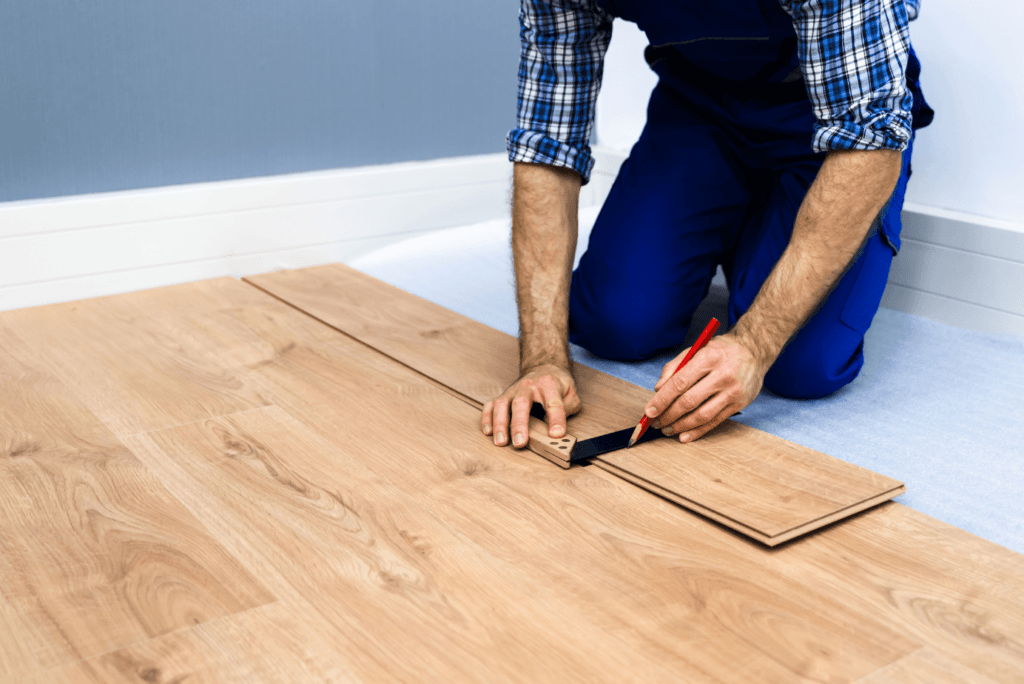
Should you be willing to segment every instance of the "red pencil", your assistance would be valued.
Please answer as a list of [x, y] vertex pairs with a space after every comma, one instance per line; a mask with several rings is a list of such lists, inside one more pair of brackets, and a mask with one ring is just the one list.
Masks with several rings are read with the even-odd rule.
[[[719, 326], [719, 322], [716, 318], [712, 318], [690, 350], [673, 372], [672, 375], [679, 372], [690, 360], [696, 352], [700, 350], [714, 334], [717, 330]], [[627, 445], [627, 448], [631, 447], [646, 431], [649, 425], [649, 417], [645, 414], [637, 425]]]

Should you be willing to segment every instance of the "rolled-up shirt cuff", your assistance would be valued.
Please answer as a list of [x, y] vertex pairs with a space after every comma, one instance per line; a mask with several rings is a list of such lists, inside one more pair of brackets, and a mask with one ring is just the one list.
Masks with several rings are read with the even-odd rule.
[[816, 124], [811, 145], [815, 152], [826, 152], [834, 150], [864, 150], [887, 149], [899, 151], [905, 150], [911, 138], [912, 132], [908, 114], [905, 118], [898, 115], [881, 116], [866, 124], [849, 121], [837, 121]]
[[510, 161], [545, 164], [572, 169], [581, 175], [583, 185], [587, 185], [595, 162], [589, 145], [574, 146], [546, 136], [539, 132], [518, 128], [509, 132], [506, 141]]

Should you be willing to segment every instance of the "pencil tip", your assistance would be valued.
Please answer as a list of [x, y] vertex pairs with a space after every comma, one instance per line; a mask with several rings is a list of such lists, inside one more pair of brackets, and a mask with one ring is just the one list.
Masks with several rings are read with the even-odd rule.
[[636, 439], [635, 438], [631, 438], [628, 443], [626, 448], [628, 449], [629, 448], [633, 446], [636, 441]]

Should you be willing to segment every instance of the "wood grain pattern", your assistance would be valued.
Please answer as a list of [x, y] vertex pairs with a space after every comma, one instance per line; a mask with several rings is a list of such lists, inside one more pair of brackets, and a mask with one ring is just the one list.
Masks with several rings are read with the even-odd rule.
[[39, 669], [39, 663], [32, 653], [30, 647], [25, 638], [24, 630], [12, 607], [7, 604], [0, 587], [0, 682], [16, 681]]
[[993, 680], [975, 671], [929, 647], [925, 647], [858, 681], [857, 684], [993, 684]]
[[[756, 430], [739, 430], [739, 424], [730, 421], [698, 442], [684, 445], [672, 440], [663, 440], [604, 455], [601, 461], [633, 479], [658, 487], [657, 493], [686, 499], [686, 506], [696, 505], [722, 518], [719, 522], [777, 543], [793, 537], [796, 530], [808, 531], [857, 511], [858, 505], [871, 500], [880, 503], [904, 491], [900, 482]], [[666, 468], [668, 461], [683, 467]]]
[[215, 541], [198, 522], [109, 431], [52, 376], [36, 367], [40, 353], [24, 344], [0, 320], [0, 397], [0, 575], [1, 599], [9, 608], [0, 627], [18, 630], [10, 642], [24, 641], [42, 668], [68, 662], [272, 601], [272, 595]]
[[[274, 318], [293, 332], [291, 343], [281, 337], [274, 345], [288, 351], [271, 361], [254, 363], [246, 380], [258, 377], [268, 396], [332, 444], [337, 454], [314, 461], [344, 468], [343, 481], [369, 496], [368, 473], [396, 488], [395, 501], [414, 501], [501, 560], [506, 568], [528, 568], [530, 594], [545, 597], [544, 603], [558, 606], [565, 621], [578, 614], [614, 633], [617, 646], [601, 647], [620, 654], [619, 647], [695, 682], [698, 672], [715, 672], [715, 681], [742, 682], [761, 675], [780, 681], [800, 681], [802, 672], [824, 672], [836, 677], [868, 672], [918, 647], [866, 615], [846, 616], [859, 626], [855, 630], [828, 617], [841, 607], [820, 614], [820, 599], [793, 601], [807, 589], [784, 581], [757, 588], [741, 580], [731, 568], [713, 584], [693, 589], [673, 566], [707, 555], [707, 548], [724, 541], [748, 550], [753, 547], [716, 528], [708, 528], [709, 540], [691, 544], [682, 561], [677, 550], [681, 510], [665, 506], [622, 482], [610, 485], [588, 470], [539, 469], [526, 453], [494, 448], [475, 429], [476, 411], [367, 347], [340, 336], [328, 347], [318, 341], [297, 320], [285, 322], [275, 308]], [[269, 318], [242, 314], [243, 306], [226, 307], [233, 317], [253, 322], [245, 332], [232, 321], [209, 334], [231, 349], [257, 345], [251, 335], [281, 335], [263, 326]], [[251, 445], [258, 437], [260, 453], [304, 453], [317, 453], [305, 436], [267, 437], [281, 427], [263, 426], [258, 433], [233, 433], [232, 442]], [[195, 429], [192, 425], [133, 438], [130, 444], [155, 468], [166, 468], [182, 450], [178, 438], [155, 454], [136, 442]], [[657, 550], [673, 558], [662, 570], [637, 573], [637, 568], [650, 566], [651, 549], [642, 542], [652, 525], [649, 504], [659, 510], [664, 541]], [[361, 426], [388, 412], [403, 416], [402, 429], [389, 438], [384, 449]], [[287, 479], [308, 495], [332, 476], [325, 472], [305, 475], [301, 483], [276, 460], [267, 470]], [[631, 539], [636, 550], [625, 547], [609, 558], [608, 539]], [[565, 624], [556, 631], [571, 645], [577, 631]], [[263, 490], [249, 497], [239, 496], [233, 508], [251, 500], [268, 501]], [[237, 481], [239, 477], [204, 475], [208, 483]], [[654, 603], [670, 614], [673, 627], [666, 631], [665, 612], [650, 612]], [[765, 614], [766, 620], [749, 624], [747, 614]], [[367, 471], [358, 477], [349, 460]], [[223, 418], [232, 423], [253, 412]], [[435, 534], [418, 533], [428, 545]], [[730, 557], [725, 566], [744, 566]], [[372, 499], [380, 503], [386, 495], [373, 493]], [[190, 311], [202, 308], [188, 300]], [[617, 515], [605, 512], [611, 502]], [[695, 518], [687, 523], [706, 528]], [[714, 596], [714, 610], [705, 605]], [[223, 533], [226, 540], [240, 535]]]
[[[367, 681], [691, 682], [702, 684], [883, 682], [896, 677], [955, 675], [967, 681], [1019, 683], [1024, 673], [1024, 557], [891, 502], [771, 550], [596, 468], [557, 469], [533, 453], [495, 448], [476, 428], [479, 412], [429, 379], [242, 282], [220, 279], [123, 296], [117, 308], [146, 311], [144, 330], [156, 326], [221, 378], [229, 378], [265, 404], [116, 439], [78, 399], [110, 360], [105, 351], [92, 366], [85, 351], [73, 391], [34, 365], [47, 349], [26, 348], [7, 330], [12, 355], [0, 359], [0, 387], [23, 385], [14, 411], [0, 401], [0, 434], [53, 435], [48, 477], [74, 483], [81, 502], [103, 499], [123, 538], [170, 545], [199, 529], [275, 602], [214, 615], [124, 643], [44, 670], [35, 654], [65, 644], [57, 630], [25, 629], [24, 583], [59, 583], [62, 569], [86, 553], [113, 568], [124, 555], [123, 546], [95, 543], [97, 525], [71, 525], [58, 499], [41, 493], [29, 496], [39, 514], [26, 518], [19, 488], [0, 482], [0, 543], [13, 539], [0, 558], [0, 683]], [[107, 419], [122, 427], [142, 414], [161, 423], [179, 409], [159, 407], [108, 409]], [[117, 605], [99, 604], [89, 614], [90, 625], [102, 632], [122, 619]], [[81, 622], [78, 602], [48, 603], [54, 625]], [[114, 595], [122, 576], [92, 573], [77, 582]], [[92, 464], [98, 461], [128, 486], [113, 493]], [[174, 621], [175, 604], [154, 602], [152, 622]], [[156, 379], [176, 355], [161, 344], [154, 350]], [[215, 597], [234, 576], [195, 581]], [[67, 443], [84, 440], [103, 447], [72, 458]], [[622, 400], [595, 375], [611, 406]], [[6, 568], [27, 567], [11, 583]], [[224, 392], [215, 380], [202, 396]], [[28, 524], [39, 541], [22, 542]]]
[[676, 503], [769, 546], [775, 546], [883, 503], [904, 492], [906, 487], [901, 487], [868, 497], [852, 505], [836, 509], [818, 518], [811, 518], [791, 528], [770, 536], [735, 519], [724, 514], [717, 509], [707, 507], [698, 502], [680, 495], [673, 490], [645, 479], [628, 470], [619, 468], [606, 462], [598, 462], [597, 466], [617, 476], [667, 500]]
[[2, 320], [33, 349], [46, 350], [37, 360], [59, 379], [102, 421], [118, 436], [174, 425], [263, 405], [267, 402], [216, 363], [204, 350], [173, 334], [160, 322], [159, 317], [179, 317], [182, 311], [141, 308], [141, 298], [133, 296], [113, 296], [5, 312]]
[[[821, 612], [854, 629], [860, 639], [871, 636], [900, 652], [921, 643], [932, 644], [999, 682], [1016, 682], [1024, 668], [1024, 570], [1020, 556], [898, 505], [886, 505], [770, 553], [638, 491], [616, 478], [608, 482], [592, 469], [537, 469], [529, 454], [492, 448], [475, 429], [475, 411], [461, 418], [418, 409], [437, 389], [412, 381], [419, 377], [342, 338], [327, 349], [298, 314], [292, 319], [275, 307], [272, 315], [243, 314], [250, 304], [230, 306], [240, 293], [226, 286], [219, 295], [226, 310], [249, 321], [246, 335], [271, 337], [284, 353], [253, 368], [276, 402], [333, 443], [348, 445], [363, 421], [340, 396], [377, 397], [381, 404], [365, 408], [372, 415], [398, 402], [398, 415], [415, 415], [427, 423], [408, 435], [421, 449], [408, 448], [417, 458], [394, 458], [391, 453], [367, 448], [356, 458], [387, 479], [426, 501], [448, 522], [458, 515], [465, 535], [518, 567], [527, 566], [574, 601], [594, 623], [630, 636], [635, 653], [667, 663], [671, 670], [697, 659], [700, 670], [722, 681], [848, 681], [853, 678], [841, 627], [813, 623]], [[820, 649], [787, 637], [784, 648], [750, 624], [750, 615], [792, 615], [784, 620], [813, 626], [787, 634], [829, 635]], [[422, 448], [437, 429], [450, 431], [443, 455]], [[515, 516], [533, 532], [524, 543], [521, 532], [501, 535]], [[344, 370], [349, 366], [373, 369], [374, 382]], [[209, 333], [223, 345], [238, 347], [227, 333]], [[805, 610], [791, 608], [794, 597], [806, 597]], [[623, 594], [637, 602], [624, 606], [617, 598]], [[652, 579], [656, 568], [664, 568], [661, 582]], [[759, 588], [735, 592], [750, 581]]]
[[[1024, 557], [1018, 554], [908, 508], [890, 502], [820, 534], [793, 541], [783, 549], [792, 561], [787, 568], [793, 577], [840, 595], [854, 608], [892, 617], [892, 623], [908, 636], [933, 647], [995, 681], [1007, 684], [1019, 682], [1024, 676]], [[835, 568], [837, 572], [819, 573], [821, 567]]]
[[[325, 442], [277, 407], [268, 407], [131, 437], [129, 442], [153, 468], [179, 468], [191, 485], [201, 487], [217, 517], [231, 525], [230, 537], [244, 537], [331, 626], [356, 675], [380, 681], [373, 673], [384, 663], [388, 681], [612, 681], [635, 666], [642, 680], [671, 681], [663, 662], [640, 663], [629, 646], [581, 618], [553, 588], [490, 555], [404, 491], [363, 466], [361, 460], [378, 442], [372, 434], [352, 439], [342, 447]], [[386, 454], [397, 462], [417, 454], [390, 442]], [[473, 410], [436, 389], [436, 400], [453, 403], [464, 412]], [[348, 372], [360, 373], [353, 363]]]
[[[857, 628], [832, 620], [830, 614], [843, 612], [839, 606], [828, 609], [831, 600], [802, 586], [766, 577], [758, 558], [747, 557], [747, 564], [716, 548], [725, 541], [749, 552], [750, 544], [690, 517], [687, 524], [707, 528], [708, 539], [686, 534], [686, 552], [679, 552], [681, 511], [667, 507], [656, 525], [643, 493], [619, 482], [612, 490], [595, 480], [588, 469], [539, 469], [531, 455], [492, 448], [483, 436], [468, 428], [475, 424], [476, 411], [437, 391], [433, 393], [395, 392], [373, 394], [374, 374], [361, 377], [355, 369], [368, 365], [356, 347], [330, 365], [346, 359], [352, 367], [344, 374], [325, 366], [323, 395], [295, 387], [278, 395], [289, 411], [340, 448], [358, 450], [361, 423], [388, 407], [408, 417], [408, 432], [391, 436], [386, 450], [360, 449], [359, 461], [464, 530], [465, 536], [512, 564], [556, 587], [560, 596], [572, 598], [572, 612], [582, 612], [590, 621], [631, 634], [631, 649], [679, 669], [696, 667], [723, 681], [740, 683], [762, 675], [780, 681], [796, 681], [805, 673], [827, 673], [833, 677], [871, 670], [915, 646], [868, 615], [846, 616]], [[690, 573], [699, 574], [704, 555], [713, 557], [708, 584], [690, 585]], [[358, 408], [331, 399], [338, 396], [361, 396]], [[647, 541], [658, 526], [663, 537], [656, 549]], [[653, 559], [666, 554], [664, 567], [654, 564]], [[747, 615], [763, 615], [763, 620], [748, 621]], [[739, 662], [743, 669], [725, 676]], [[442, 441], [443, 451], [429, 448]], [[403, 382], [418, 381], [411, 373]], [[743, 578], [757, 576], [757, 585]]]
[[[598, 457], [593, 463], [769, 545], [775, 545], [905, 492], [899, 481], [728, 420], [724, 425], [700, 441], [685, 446], [674, 440], [660, 440]], [[482, 404], [515, 377], [516, 339], [339, 264], [280, 272], [248, 278], [251, 283]], [[579, 365], [575, 370], [585, 411], [569, 420], [569, 433], [582, 439], [634, 424], [651, 392]]]
[[323, 639], [321, 628], [307, 605], [296, 605], [277, 602], [149, 640], [145, 642], [47, 671], [26, 684], [214, 684], [270, 682], [327, 682], [338, 684], [363, 681], [350, 670], [343, 657]]

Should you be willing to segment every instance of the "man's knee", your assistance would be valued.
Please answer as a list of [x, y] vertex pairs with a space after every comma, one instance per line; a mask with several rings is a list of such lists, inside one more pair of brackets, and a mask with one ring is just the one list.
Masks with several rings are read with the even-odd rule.
[[765, 376], [764, 386], [775, 394], [791, 399], [818, 399], [834, 393], [854, 380], [863, 366], [863, 338], [851, 330], [843, 329], [833, 336], [815, 339], [796, 340], [787, 347]]
[[[677, 321], [669, 313], [672, 307], [657, 296], [618, 288], [602, 288], [600, 293], [590, 292], [583, 296], [575, 286], [570, 296], [570, 340], [600, 357], [624, 361], [641, 360], [682, 341], [686, 331], [685, 321]], [[681, 327], [681, 334], [675, 329]]]

